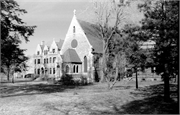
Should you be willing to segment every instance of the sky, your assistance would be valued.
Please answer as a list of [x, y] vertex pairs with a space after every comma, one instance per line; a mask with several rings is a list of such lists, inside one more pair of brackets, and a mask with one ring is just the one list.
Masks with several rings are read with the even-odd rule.
[[41, 43], [41, 41], [45, 41], [45, 43], [50, 42], [54, 39], [56, 40], [54, 41], [59, 41], [59, 39], [64, 39], [72, 18], [74, 9], [76, 9], [76, 12], [77, 16], [81, 17], [82, 16], [81, 14], [85, 11], [88, 6], [89, 2], [88, 0], [40, 0], [16, 0], [19, 5], [21, 9], [25, 9], [28, 13], [24, 14], [21, 16], [20, 16], [23, 20], [25, 22], [30, 26], [36, 25], [37, 27], [34, 32], [33, 36], [30, 36], [29, 38], [29, 42], [25, 43], [25, 41], [24, 40], [20, 46], [20, 47], [24, 49], [27, 49], [25, 53], [27, 55], [32, 55], [34, 54], [38, 43]]
[[[78, 19], [82, 19], [82, 20], [90, 18], [93, 18], [90, 16], [88, 16], [88, 11], [92, 10], [91, 9], [91, 1], [93, 0], [16, 0], [19, 5], [20, 9], [25, 9], [28, 13], [25, 14], [21, 16], [22, 20], [27, 23], [27, 25], [31, 26], [35, 25], [36, 27], [33, 36], [29, 36], [29, 42], [25, 43], [24, 40], [20, 46], [20, 47], [24, 49], [27, 49], [25, 53], [25, 54], [29, 56], [30, 55], [32, 56], [35, 52], [37, 45], [38, 44], [42, 42], [40, 41], [45, 41], [45, 43], [48, 43], [55, 39], [55, 41], [59, 41], [60, 39], [64, 39], [68, 30], [68, 28], [72, 19], [74, 9], [76, 9], [76, 15]], [[129, 13], [131, 14], [129, 19], [134, 20], [132, 21], [137, 20], [136, 21], [141, 17], [137, 11], [137, 9], [133, 4], [131, 8], [129, 8]]]

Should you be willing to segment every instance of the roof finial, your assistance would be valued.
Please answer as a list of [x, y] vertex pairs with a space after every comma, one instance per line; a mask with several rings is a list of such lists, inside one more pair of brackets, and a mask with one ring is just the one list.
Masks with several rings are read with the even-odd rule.
[[76, 15], [76, 10], [74, 9], [73, 13], [74, 11], [74, 15]]

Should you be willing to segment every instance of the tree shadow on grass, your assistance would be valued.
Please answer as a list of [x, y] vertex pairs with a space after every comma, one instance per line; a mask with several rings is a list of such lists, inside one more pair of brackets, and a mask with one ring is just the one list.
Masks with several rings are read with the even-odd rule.
[[[135, 97], [143, 97], [143, 99], [135, 100], [129, 102], [124, 104], [125, 105], [114, 104], [116, 103], [111, 104], [107, 104], [103, 106], [111, 105], [113, 107], [106, 110], [95, 110], [89, 109], [89, 110], [93, 115], [96, 114], [94, 115], [110, 114], [108, 115], [115, 114], [113, 115], [120, 114], [178, 114], [179, 112], [179, 105], [177, 101], [178, 100], [173, 100], [174, 98], [178, 98], [177, 91], [177, 85], [173, 85], [173, 84], [170, 85], [171, 93], [171, 99], [173, 99], [169, 102], [165, 102], [163, 96], [163, 91], [164, 89], [163, 84], [158, 84], [160, 85], [154, 85], [141, 88], [131, 92], [130, 95], [132, 95]], [[173, 93], [173, 97], [172, 95]]]
[[[24, 85], [8, 86], [2, 87], [0, 88], [1, 96], [2, 98], [7, 97], [19, 96], [26, 95], [42, 94], [51, 93], [62, 92], [68, 89], [70, 89], [77, 88], [76, 86], [66, 86], [58, 84], [28, 84]], [[79, 86], [78, 89], [79, 88], [80, 88]]]
[[140, 88], [130, 93], [134, 96], [136, 97], [140, 96], [145, 98], [141, 100], [136, 100], [128, 103], [122, 106], [121, 108], [123, 111], [123, 113], [136, 114], [178, 114], [179, 112], [179, 105], [177, 101], [178, 98], [177, 85], [173, 84], [170, 84], [171, 100], [170, 102], [165, 102], [164, 99], [163, 95], [164, 91], [164, 84], [159, 84], [157, 85], [147, 86], [143, 88]]
[[178, 105], [179, 106], [177, 102], [173, 101], [167, 103], [165, 102], [164, 101], [162, 96], [153, 96], [151, 97], [145, 98], [142, 100], [136, 100], [124, 105], [121, 107], [123, 111], [118, 111], [118, 113], [122, 113], [135, 114], [178, 114], [179, 109]]

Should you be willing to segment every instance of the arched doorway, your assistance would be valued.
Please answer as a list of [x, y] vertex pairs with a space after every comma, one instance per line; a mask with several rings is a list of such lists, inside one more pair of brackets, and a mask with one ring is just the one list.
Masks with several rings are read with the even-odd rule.
[[84, 60], [84, 72], [87, 72], [87, 57], [85, 55]]

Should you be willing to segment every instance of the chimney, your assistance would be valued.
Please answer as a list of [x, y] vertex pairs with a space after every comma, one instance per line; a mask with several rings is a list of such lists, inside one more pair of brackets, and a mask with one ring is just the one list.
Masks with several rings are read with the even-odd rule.
[[41, 45], [45, 45], [45, 42], [43, 41], [41, 41]]
[[75, 8], [73, 12], [74, 14], [75, 15], [76, 15], [76, 11]]

